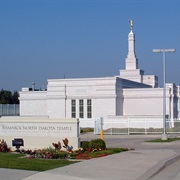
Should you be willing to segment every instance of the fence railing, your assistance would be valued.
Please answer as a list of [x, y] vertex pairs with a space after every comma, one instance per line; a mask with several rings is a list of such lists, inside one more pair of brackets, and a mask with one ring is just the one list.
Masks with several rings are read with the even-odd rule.
[[[144, 118], [140, 117], [134, 118], [126, 118], [122, 117], [124, 118], [106, 119], [101, 118], [97, 119], [80, 119], [80, 127], [83, 128], [87, 127], [88, 128], [94, 128], [94, 134], [100, 134], [100, 130], [104, 130], [104, 134], [111, 134], [109, 135], [118, 134], [129, 134], [127, 135], [134, 134], [159, 134], [163, 132], [163, 119], [162, 117], [158, 118]], [[166, 122], [166, 132], [169, 133], [180, 133], [180, 119], [167, 119]]]
[[19, 104], [0, 104], [0, 116], [19, 116]]

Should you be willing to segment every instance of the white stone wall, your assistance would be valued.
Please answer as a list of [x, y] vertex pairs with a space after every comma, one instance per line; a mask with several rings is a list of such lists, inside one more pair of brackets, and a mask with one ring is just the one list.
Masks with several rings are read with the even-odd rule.
[[179, 104], [178, 106], [179, 102], [179, 89], [177, 85], [176, 87], [176, 85], [172, 83], [168, 83], [167, 85], [166, 83], [166, 95], [168, 103], [166, 103], [168, 107], [169, 104], [168, 112], [169, 116], [171, 119], [178, 118], [179, 118]]
[[180, 116], [180, 99], [179, 101], [180, 95], [180, 86], [177, 86], [177, 94], [178, 100], [177, 105], [177, 109], [178, 119]]
[[[124, 110], [124, 114], [122, 115], [129, 116], [159, 116], [163, 115], [163, 88], [143, 88], [139, 89], [135, 88], [137, 89], [124, 89], [124, 106], [123, 104]], [[166, 114], [169, 115], [169, 118], [178, 118], [177, 111], [177, 103], [174, 103], [174, 100], [175, 96], [178, 101], [175, 91], [170, 90], [173, 88], [173, 84], [167, 84], [166, 87]]]
[[116, 100], [116, 111], [115, 115], [118, 116], [122, 116], [123, 115], [123, 111], [124, 107], [123, 106], [124, 98], [122, 97], [117, 97]]
[[95, 118], [104, 117], [108, 117], [108, 115], [116, 115], [116, 107], [115, 98], [109, 98], [105, 99], [105, 98], [103, 99], [95, 99], [93, 100], [94, 104], [93, 107], [93, 117]]
[[158, 77], [154, 75], [143, 75], [143, 83], [146, 84], [151, 85], [154, 89], [154, 87], [158, 87]]
[[57, 98], [58, 99], [49, 99], [47, 100], [48, 104], [47, 108], [48, 106], [47, 113], [49, 118], [65, 118], [65, 99], [61, 99]]
[[92, 105], [92, 118], [94, 117], [98, 117], [103, 116], [107, 117], [109, 114], [116, 115], [116, 82], [117, 78], [115, 77], [108, 77], [106, 78], [92, 78], [70, 79], [52, 79], [48, 80], [48, 86], [47, 91], [48, 91], [47, 95], [48, 99], [48, 114], [50, 118], [54, 118], [65, 117], [70, 118], [71, 116], [71, 100], [75, 100], [76, 102], [76, 118], [79, 118], [79, 99], [83, 100], [84, 104], [84, 118], [87, 118], [87, 99], [91, 99]]
[[21, 91], [20, 94], [20, 116], [45, 116], [49, 115], [47, 113], [47, 92], [45, 91]]
[[124, 70], [120, 70], [120, 78], [122, 78], [133, 81], [137, 82], [142, 83], [143, 79], [142, 80], [144, 73], [144, 71], [140, 69], [128, 69]]
[[124, 115], [127, 116], [133, 116], [150, 115], [154, 116], [158, 115], [162, 115], [162, 93], [162, 89], [160, 88], [153, 89], [151, 88], [145, 88], [147, 89], [141, 88], [143, 89], [124, 89]]

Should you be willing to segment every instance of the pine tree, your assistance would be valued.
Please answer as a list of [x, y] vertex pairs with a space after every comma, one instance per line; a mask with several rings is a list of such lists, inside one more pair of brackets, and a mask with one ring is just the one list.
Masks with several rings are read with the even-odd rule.
[[13, 92], [9, 91], [2, 89], [0, 92], [0, 104], [19, 104], [19, 98], [18, 100], [19, 96], [19, 94], [16, 90], [13, 94], [11, 93]]

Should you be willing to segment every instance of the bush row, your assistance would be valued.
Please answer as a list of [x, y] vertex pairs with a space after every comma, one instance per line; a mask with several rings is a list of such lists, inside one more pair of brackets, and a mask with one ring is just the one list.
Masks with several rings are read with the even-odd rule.
[[81, 146], [85, 151], [88, 147], [88, 149], [93, 149], [91, 150], [95, 149], [99, 149], [104, 150], [106, 149], [106, 144], [104, 140], [100, 139], [97, 139], [93, 140], [89, 141], [91, 142], [87, 141], [81, 141]]

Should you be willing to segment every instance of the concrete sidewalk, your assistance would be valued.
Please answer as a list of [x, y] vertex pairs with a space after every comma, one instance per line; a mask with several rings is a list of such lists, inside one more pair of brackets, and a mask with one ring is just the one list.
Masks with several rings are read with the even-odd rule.
[[[117, 154], [95, 159], [90, 160], [86, 160], [78, 163], [63, 167], [43, 172], [22, 171], [16, 170], [4, 169], [0, 169], [0, 173], [5, 179], [0, 178], [2, 180], [17, 180], [21, 179], [25, 180], [54, 179], [54, 180], [62, 178], [66, 180], [94, 180], [92, 179], [101, 180], [110, 180], [108, 179], [117, 180], [145, 180], [156, 174], [160, 171], [166, 166], [180, 159], [180, 150], [179, 152], [180, 142], [175, 140], [173, 143], [145, 143], [144, 140], [156, 138], [152, 136], [124, 136], [122, 139], [122, 136], [109, 136], [105, 138], [106, 143], [107, 141], [108, 146], [113, 146], [120, 147], [125, 146], [132, 149], [135, 145], [136, 150], [124, 152]], [[18, 171], [19, 176], [14, 177], [11, 175]], [[85, 139], [91, 137], [81, 137]], [[90, 136], [93, 138], [93, 135]]]
[[125, 152], [101, 158], [84, 161], [79, 163], [64, 167], [55, 169], [48, 171], [35, 174], [23, 179], [26, 180], [30, 180], [35, 179], [33, 180], [44, 179], [57, 179], [61, 178], [69, 180], [77, 179], [78, 180], [84, 179], [91, 180], [89, 179], [106, 180], [133, 180], [137, 179], [140, 180], [147, 179], [159, 171], [164, 164], [173, 158], [179, 158], [180, 155], [175, 152], [171, 150], [141, 150], [133, 151]]

